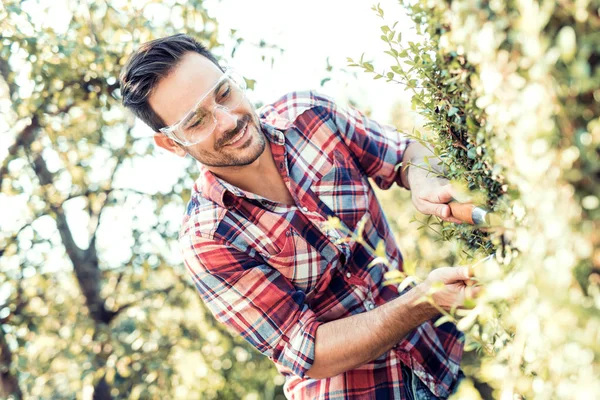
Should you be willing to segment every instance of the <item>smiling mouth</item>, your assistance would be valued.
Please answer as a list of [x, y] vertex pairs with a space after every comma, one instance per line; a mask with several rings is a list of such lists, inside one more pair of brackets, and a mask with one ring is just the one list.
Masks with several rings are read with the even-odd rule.
[[228, 142], [223, 146], [228, 146], [233, 145], [239, 142], [245, 135], [247, 131], [249, 123], [246, 123], [245, 127], [235, 136]]

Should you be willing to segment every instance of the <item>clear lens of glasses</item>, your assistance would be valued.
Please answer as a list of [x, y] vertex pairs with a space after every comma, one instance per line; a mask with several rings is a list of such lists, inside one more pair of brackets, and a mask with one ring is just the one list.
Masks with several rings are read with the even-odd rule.
[[213, 133], [216, 127], [217, 120], [214, 113], [217, 107], [229, 112], [235, 109], [242, 101], [244, 97], [246, 87], [245, 80], [241, 76], [230, 70], [228, 70], [218, 82], [214, 89], [181, 121], [169, 133], [185, 145], [197, 144], [205, 139]]

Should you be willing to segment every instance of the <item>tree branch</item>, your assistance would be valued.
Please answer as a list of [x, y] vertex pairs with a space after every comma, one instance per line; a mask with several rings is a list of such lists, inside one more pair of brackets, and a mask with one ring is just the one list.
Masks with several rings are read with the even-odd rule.
[[135, 305], [143, 300], [156, 294], [162, 293], [169, 294], [176, 286], [170, 286], [166, 288], [149, 290], [145, 291], [140, 298], [129, 303], [123, 305], [113, 312], [115, 317], [120, 313], [130, 307]]
[[39, 122], [37, 115], [34, 115], [32, 118], [31, 123], [24, 128], [17, 136], [15, 143], [9, 147], [7, 156], [2, 163], [2, 165], [0, 168], [0, 190], [1, 190], [4, 177], [8, 172], [8, 165], [14, 158], [19, 148], [24, 147], [29, 147], [35, 139], [35, 134], [36, 130], [40, 127]]
[[10, 74], [11, 72], [9, 66], [8, 60], [4, 59], [5, 58], [0, 58], [0, 74], [7, 85], [9, 90], [9, 98], [13, 99], [12, 98], [12, 95], [16, 92], [17, 86], [10, 78]]
[[[55, 213], [58, 230], [68, 255], [73, 265], [76, 277], [83, 294], [86, 299], [86, 304], [93, 319], [98, 323], [109, 324], [114, 316], [113, 313], [106, 309], [105, 299], [100, 295], [102, 274], [99, 268], [97, 256], [95, 252], [88, 252], [84, 251], [76, 245], [71, 231], [68, 225], [62, 204], [56, 204], [51, 201], [46, 193], [45, 197], [51, 209]], [[27, 151], [28, 156], [44, 192], [47, 192], [44, 188], [44, 186], [53, 184], [53, 175], [48, 169], [46, 163], [41, 154], [38, 154], [32, 162], [29, 151]]]
[[112, 186], [114, 179], [116, 173], [124, 158], [124, 156], [120, 155], [117, 157], [117, 161], [109, 179], [110, 184], [110, 188], [106, 190], [106, 198], [97, 214], [93, 215], [90, 215], [90, 217], [96, 219], [96, 225], [92, 234], [90, 240], [88, 248], [88, 252], [96, 252], [96, 242], [97, 234], [100, 223], [101, 216], [105, 209], [108, 202], [109, 197], [110, 193], [114, 190]]

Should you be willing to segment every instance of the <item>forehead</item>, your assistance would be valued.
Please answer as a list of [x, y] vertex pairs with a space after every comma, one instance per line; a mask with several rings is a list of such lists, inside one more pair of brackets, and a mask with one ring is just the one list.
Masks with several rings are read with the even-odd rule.
[[149, 103], [152, 108], [168, 126], [177, 122], [181, 118], [193, 107], [201, 96], [211, 89], [222, 74], [221, 70], [213, 63], [208, 59], [197, 53], [190, 52], [183, 56], [177, 66], [172, 70], [170, 74], [160, 80], [149, 98]]

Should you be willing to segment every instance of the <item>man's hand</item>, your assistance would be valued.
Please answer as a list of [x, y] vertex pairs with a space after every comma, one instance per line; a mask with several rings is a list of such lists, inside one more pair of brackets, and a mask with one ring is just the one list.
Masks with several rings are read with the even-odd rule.
[[432, 298], [437, 305], [446, 310], [450, 310], [454, 306], [462, 307], [466, 298], [476, 298], [483, 288], [472, 286], [476, 282], [471, 279], [473, 276], [472, 270], [468, 267], [442, 267], [431, 271], [425, 281], [420, 284], [426, 294], [436, 282], [444, 283], [444, 287], [432, 294]]
[[[418, 142], [411, 142], [405, 151], [403, 158], [408, 164], [401, 167], [400, 179], [403, 186], [411, 190], [413, 203], [418, 211], [424, 214], [431, 215], [435, 215], [445, 221], [461, 224], [463, 222], [452, 216], [451, 210], [447, 203], [454, 199], [453, 189], [448, 180], [442, 177], [443, 166], [438, 158], [433, 156], [433, 152], [429, 149]], [[426, 157], [428, 162], [424, 163]]]
[[454, 191], [450, 183], [447, 179], [440, 177], [434, 172], [430, 172], [420, 168], [426, 168], [428, 167], [409, 166], [408, 179], [411, 191], [413, 204], [418, 211], [424, 214], [431, 215], [435, 215], [446, 221], [460, 224], [463, 222], [452, 216], [451, 210], [447, 203], [454, 199]]

